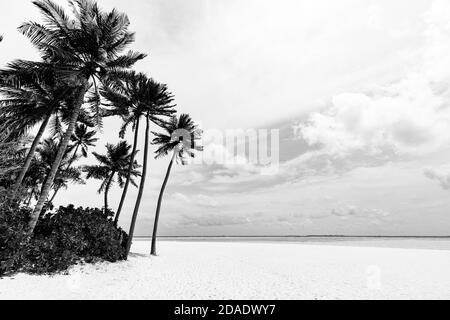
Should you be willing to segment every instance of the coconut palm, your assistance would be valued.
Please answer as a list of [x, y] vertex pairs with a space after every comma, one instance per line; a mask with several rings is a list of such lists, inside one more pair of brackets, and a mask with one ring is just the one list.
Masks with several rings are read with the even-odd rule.
[[70, 149], [74, 149], [71, 160], [70, 159], [68, 167], [77, 159], [78, 153], [79, 148], [81, 148], [81, 154], [85, 159], [88, 155], [88, 151], [89, 147], [93, 147], [98, 140], [99, 139], [94, 136], [98, 133], [94, 130], [89, 131], [88, 125], [84, 124], [77, 124], [75, 131], [71, 138], [72, 146], [71, 144]]
[[[133, 149], [136, 149], [138, 141], [138, 135], [139, 123], [142, 116], [146, 122], [144, 142], [143, 169], [138, 194], [133, 212], [127, 245], [126, 255], [127, 257], [130, 250], [138, 213], [143, 194], [146, 178], [148, 157], [150, 130], [150, 124], [153, 123], [160, 126], [164, 123], [163, 117], [169, 116], [175, 112], [173, 102], [174, 98], [165, 84], [161, 84], [141, 73], [129, 72], [122, 74], [120, 78], [127, 80], [122, 83], [117, 83], [104, 89], [102, 93], [106, 100], [115, 108], [106, 113], [109, 115], [120, 115], [123, 120], [123, 124], [120, 134], [123, 136], [128, 126], [132, 125], [135, 131]], [[118, 212], [120, 215], [121, 206], [126, 195], [124, 187], [124, 190]], [[118, 219], [118, 215], [116, 215], [116, 222]]]
[[[120, 141], [117, 145], [109, 144], [106, 145], [107, 151], [106, 155], [101, 155], [95, 152], [93, 154], [100, 164], [98, 165], [94, 165], [84, 166], [83, 170], [87, 173], [86, 178], [88, 179], [92, 178], [102, 180], [101, 186], [98, 190], [99, 193], [104, 192], [104, 205], [105, 215], [108, 211], [108, 194], [112, 185], [114, 184], [116, 173], [117, 175], [118, 182], [121, 189], [124, 185], [124, 180], [127, 176], [128, 172], [128, 167], [130, 160], [132, 157], [132, 153], [130, 153], [131, 146], [125, 141]], [[130, 181], [133, 185], [137, 187], [136, 184], [132, 178], [141, 175], [137, 169], [139, 166], [135, 160], [133, 164]]]
[[[71, 139], [72, 144], [67, 148], [70, 152], [73, 150], [72, 156], [68, 162], [66, 168], [60, 170], [57, 175], [60, 176], [60, 179], [65, 177], [70, 178], [74, 174], [76, 174], [77, 170], [72, 170], [71, 165], [79, 158], [78, 151], [81, 146], [81, 156], [85, 158], [88, 156], [88, 148], [91, 146], [95, 146], [95, 144], [98, 140], [98, 138], [95, 138], [96, 131], [94, 130], [89, 131], [88, 127], [85, 123], [80, 123], [76, 125], [75, 131]], [[59, 182], [54, 182], [54, 187], [55, 191], [53, 195], [50, 200], [51, 203], [56, 196], [59, 191], [61, 187], [67, 188], [67, 184], [65, 183], [65, 179]]]
[[[34, 157], [29, 170], [24, 178], [24, 182], [23, 186], [29, 191], [29, 197], [39, 196], [39, 191], [36, 187], [45, 184], [47, 176], [51, 169], [59, 149], [59, 141], [55, 139], [46, 138], [39, 146]], [[84, 181], [81, 176], [82, 172], [79, 168], [70, 168], [70, 170], [59, 170], [55, 178], [53, 186], [53, 190], [67, 187], [69, 183], [75, 183], [84, 184]], [[61, 168], [67, 166], [71, 158], [69, 150], [67, 150], [61, 162]], [[48, 203], [52, 202], [54, 196], [52, 198]]]
[[7, 131], [0, 131], [0, 196], [5, 195], [7, 190], [13, 182], [13, 178], [16, 173], [20, 170], [20, 166], [23, 160], [26, 151], [24, 147], [26, 142], [19, 140], [13, 140], [9, 139], [9, 135]]
[[[33, 171], [40, 172], [40, 176], [43, 181], [41, 182], [43, 183], [51, 169], [58, 152], [60, 143], [58, 140], [47, 138], [43, 142], [38, 148], [37, 152], [38, 156], [33, 167]], [[68, 179], [75, 181], [82, 182], [77, 176], [73, 174], [74, 170], [70, 173], [65, 173], [66, 170], [62, 170], [63, 167], [67, 167], [67, 165], [71, 162], [72, 158], [70, 154], [70, 150], [66, 150], [66, 152], [60, 164], [61, 170], [59, 170], [54, 182], [54, 187], [60, 184], [67, 184]], [[43, 168], [40, 171], [37, 167]]]
[[35, 152], [52, 117], [60, 120], [57, 115], [67, 109], [67, 105], [72, 97], [69, 88], [59, 85], [55, 75], [54, 70], [48, 69], [40, 75], [40, 79], [37, 79], [33, 70], [27, 65], [23, 65], [19, 62], [8, 64], [8, 68], [0, 71], [0, 76], [4, 79], [20, 79], [20, 83], [5, 80], [0, 82], [0, 92], [3, 97], [0, 101], [1, 121], [0, 128], [8, 128], [13, 138], [19, 138], [25, 134], [36, 125], [40, 123], [39, 129], [30, 147], [26, 156], [22, 167], [11, 190], [11, 194], [15, 195], [20, 187], [29, 168]]
[[[31, 22], [23, 24], [19, 29], [22, 33], [30, 39], [33, 45], [39, 49], [44, 62], [51, 62], [55, 67], [62, 82], [73, 88], [75, 97], [71, 106], [70, 120], [61, 141], [56, 159], [41, 191], [39, 198], [31, 216], [29, 225], [30, 233], [34, 230], [38, 217], [51, 189], [62, 159], [75, 129], [75, 125], [87, 96], [92, 112], [96, 114], [97, 123], [101, 126], [100, 98], [98, 94], [97, 80], [108, 78], [110, 72], [129, 68], [137, 61], [144, 58], [144, 54], [137, 53], [130, 51], [126, 54], [122, 54], [127, 46], [134, 42], [134, 34], [128, 31], [129, 21], [126, 15], [114, 10], [107, 12], [102, 11], [94, 1], [84, 0], [68, 1], [74, 14], [68, 15], [61, 6], [50, 0], [37, 0], [33, 2], [45, 18], [45, 24]], [[41, 64], [34, 64], [39, 68]]]
[[[173, 95], [167, 89], [166, 85], [160, 84], [149, 78], [143, 73], [128, 72], [116, 77], [126, 81], [107, 86], [101, 93], [113, 108], [106, 112], [107, 115], [118, 115], [122, 117], [123, 121], [122, 127], [119, 134], [123, 138], [128, 127], [131, 125], [134, 132], [133, 151], [134, 155], [137, 149], [140, 121], [142, 117], [146, 118], [147, 124], [145, 140], [145, 146], [148, 146], [148, 134], [150, 122], [161, 125], [162, 119], [175, 113], [173, 102]], [[144, 160], [143, 176], [140, 189], [133, 216], [133, 221], [131, 227], [131, 234], [133, 233], [135, 220], [137, 215], [145, 181], [146, 165], [146, 160]], [[126, 196], [130, 179], [128, 174], [115, 218], [115, 223], [117, 224], [121, 213]], [[148, 157], [148, 148], [147, 150], [147, 157], [144, 153], [144, 158]], [[128, 172], [131, 172], [131, 165]]]
[[198, 128], [188, 114], [183, 114], [178, 118], [174, 115], [169, 123], [165, 125], [162, 133], [154, 132], [155, 137], [151, 143], [160, 147], [155, 151], [157, 159], [172, 153], [171, 159], [159, 194], [155, 217], [153, 232], [152, 236], [151, 255], [156, 255], [156, 243], [157, 231], [163, 195], [170, 175], [174, 160], [184, 165], [187, 164], [186, 158], [191, 157], [195, 157], [195, 151], [202, 151], [204, 148], [196, 143], [201, 137], [202, 132]]

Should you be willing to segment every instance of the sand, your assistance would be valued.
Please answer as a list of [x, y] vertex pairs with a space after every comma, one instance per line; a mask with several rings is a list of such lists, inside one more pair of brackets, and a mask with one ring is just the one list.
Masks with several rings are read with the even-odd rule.
[[102, 263], [94, 265], [80, 265], [71, 269], [69, 275], [35, 276], [20, 274], [0, 280], [0, 299], [450, 299], [450, 251], [446, 250], [360, 247], [285, 243], [194, 242], [160, 241], [159, 246], [159, 257], [148, 256], [150, 243], [146, 241], [136, 241], [132, 248], [133, 253], [128, 261], [117, 263]]

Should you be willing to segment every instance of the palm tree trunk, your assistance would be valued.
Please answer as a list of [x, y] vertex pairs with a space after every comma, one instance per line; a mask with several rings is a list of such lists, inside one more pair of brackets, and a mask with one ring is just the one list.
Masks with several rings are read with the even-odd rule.
[[71, 158], [65, 170], [68, 170], [71, 166], [75, 160], [77, 153], [78, 150], [80, 145], [78, 143]]
[[[79, 145], [76, 147], [70, 161], [68, 162], [67, 167], [62, 171], [66, 171], [69, 170], [74, 161], [76, 157], [77, 152], [79, 148]], [[53, 201], [60, 189], [60, 187], [57, 187], [53, 195], [49, 201], [51, 204]], [[62, 169], [62, 168], [60, 168], [57, 173], [57, 176]]]
[[107, 215], [108, 207], [108, 195], [110, 188], [115, 172], [113, 171], [108, 179], [108, 181], [105, 187], [104, 201], [104, 205], [105, 215]]
[[31, 190], [29, 197], [27, 200], [26, 205], [28, 207], [30, 206], [33, 196], [34, 192], [35, 191]]
[[133, 168], [134, 161], [137, 148], [138, 139], [139, 127], [139, 117], [138, 119], [137, 117], [134, 137], [133, 148], [128, 169], [126, 181], [124, 187], [119, 205], [115, 218], [114, 223], [117, 226], [121, 211], [122, 211], [123, 206], [126, 196], [129, 184], [131, 179], [131, 175]]
[[164, 181], [162, 185], [158, 200], [156, 212], [152, 237], [151, 251], [151, 255], [156, 255], [156, 241], [157, 231], [159, 219], [161, 205], [163, 196], [168, 180], [174, 160], [176, 153], [174, 150], [173, 155], [168, 167]]
[[77, 100], [74, 104], [74, 106], [68, 127], [60, 143], [57, 155], [53, 163], [49, 174], [46, 178], [46, 181], [42, 188], [38, 201], [34, 209], [30, 219], [29, 226], [29, 232], [32, 233], [34, 229], [39, 218], [40, 213], [42, 210], [47, 199], [53, 183], [61, 162], [74, 131], [77, 120], [84, 102], [84, 97], [88, 89], [88, 83], [86, 79], [78, 90], [78, 95]]
[[150, 120], [147, 114], [146, 120], [145, 143], [144, 153], [143, 166], [142, 174], [139, 189], [138, 195], [136, 201], [134, 210], [130, 227], [128, 240], [126, 250], [126, 258], [128, 257], [130, 250], [135, 227], [135, 225], [142, 197], [144, 189], [146, 177], [149, 143], [149, 136]]
[[51, 117], [51, 112], [49, 112], [41, 125], [39, 130], [27, 154], [24, 165], [12, 188], [12, 197], [15, 198], [20, 187], [26, 174], [28, 171], [32, 161], [35, 152], [45, 131]]
[[60, 189], [59, 186], [55, 191], [53, 195], [49, 201], [50, 203], [54, 203], [53, 202], [57, 194]]
[[[64, 172], [68, 170], [71, 166], [75, 159], [79, 145], [77, 145], [73, 154], [70, 161], [68, 163], [66, 168], [64, 169], [63, 169], [60, 167], [56, 174], [56, 177], [62, 171]], [[51, 203], [52, 203], [57, 193], [59, 192], [60, 188], [61, 187], [57, 187], [53, 195], [49, 201]], [[53, 185], [52, 187], [54, 187]]]

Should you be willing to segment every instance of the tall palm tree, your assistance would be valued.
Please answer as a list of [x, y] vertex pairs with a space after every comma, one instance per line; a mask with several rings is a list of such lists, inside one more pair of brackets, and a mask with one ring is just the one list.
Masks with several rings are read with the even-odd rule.
[[20, 79], [19, 83], [5, 80], [0, 82], [0, 93], [4, 96], [0, 101], [0, 110], [2, 114], [0, 128], [8, 128], [13, 136], [20, 137], [36, 125], [41, 123], [38, 131], [30, 146], [22, 167], [11, 190], [11, 195], [15, 196], [22, 183], [25, 176], [29, 168], [35, 152], [52, 117], [57, 118], [57, 114], [67, 107], [67, 103], [71, 97], [69, 89], [57, 83], [54, 71], [50, 68], [45, 69], [41, 74], [39, 79], [37, 79], [32, 68], [19, 62], [8, 64], [8, 68], [0, 71], [0, 76], [4, 79]]
[[134, 33], [128, 32], [129, 21], [126, 15], [114, 10], [107, 12], [102, 11], [94, 1], [86, 0], [68, 1], [72, 8], [73, 16], [68, 15], [61, 6], [50, 0], [37, 0], [33, 2], [45, 18], [45, 24], [31, 22], [23, 24], [19, 29], [40, 51], [44, 62], [50, 62], [57, 68], [60, 80], [73, 88], [75, 97], [71, 106], [71, 115], [66, 131], [62, 137], [57, 156], [40, 194], [39, 198], [31, 216], [29, 227], [31, 233], [34, 229], [39, 215], [51, 189], [62, 158], [73, 134], [75, 125], [87, 96], [92, 112], [96, 114], [98, 125], [101, 125], [100, 99], [97, 83], [98, 79], [106, 79], [112, 71], [125, 70], [130, 67], [137, 61], [143, 59], [146, 55], [130, 51], [126, 54], [122, 54], [126, 47], [134, 41]]
[[[141, 118], [145, 118], [146, 124], [144, 142], [143, 169], [138, 194], [133, 212], [129, 233], [127, 248], [127, 255], [128, 255], [131, 245], [138, 213], [143, 194], [146, 179], [148, 156], [150, 128], [150, 124], [153, 123], [160, 126], [164, 123], [163, 118], [175, 113], [173, 101], [174, 99], [173, 94], [169, 92], [166, 84], [161, 84], [141, 73], [128, 72], [123, 74], [120, 78], [127, 80], [122, 83], [107, 87], [103, 90], [102, 94], [114, 109], [111, 110], [105, 114], [112, 115], [120, 115], [123, 120], [123, 124], [120, 134], [123, 136], [128, 126], [132, 125], [135, 132], [133, 146], [133, 150], [137, 149], [139, 124]], [[118, 220], [126, 194], [127, 182], [125, 184], [124, 189], [115, 222]], [[127, 175], [127, 181], [129, 180]]]
[[6, 192], [10, 186], [12, 182], [12, 178], [17, 171], [20, 170], [20, 165], [23, 160], [25, 152], [24, 153], [23, 142], [19, 140], [11, 140], [7, 131], [0, 130], [0, 196], [6, 195]]
[[201, 138], [202, 133], [193, 121], [188, 114], [182, 114], [178, 119], [175, 115], [163, 128], [163, 133], [153, 132], [155, 137], [151, 143], [160, 147], [155, 151], [157, 159], [166, 156], [170, 153], [172, 154], [162, 186], [159, 194], [155, 217], [153, 232], [152, 236], [151, 255], [156, 255], [156, 245], [157, 231], [163, 195], [170, 175], [174, 160], [184, 165], [187, 164], [186, 157], [195, 157], [195, 151], [203, 151], [203, 147], [198, 145], [196, 142]]
[[[171, 103], [173, 100], [172, 94], [168, 92], [165, 87], [148, 78], [145, 74], [131, 71], [118, 76], [116, 78], [125, 80], [120, 82], [112, 82], [102, 90], [103, 97], [109, 102], [109, 106], [114, 107], [104, 113], [109, 116], [114, 115], [119, 115], [124, 120], [119, 135], [122, 139], [126, 132], [127, 128], [131, 125], [134, 132], [133, 151], [136, 155], [140, 123], [140, 119], [148, 114], [149, 120], [154, 123], [160, 125], [163, 117], [167, 117], [175, 113], [174, 107]], [[117, 225], [127, 193], [129, 182], [129, 174], [125, 184], [115, 218], [115, 224]], [[131, 170], [131, 165], [132, 161], [130, 161], [129, 173]]]
[[[124, 184], [124, 180], [128, 173], [128, 165], [132, 155], [130, 152], [131, 146], [125, 141], [121, 141], [117, 145], [109, 144], [106, 145], [107, 151], [106, 155], [101, 155], [95, 152], [92, 153], [100, 163], [99, 165], [84, 166], [83, 170], [87, 173], [86, 179], [92, 178], [102, 180], [101, 186], [98, 191], [99, 193], [104, 192], [104, 205], [105, 215], [108, 211], [108, 194], [112, 185], [115, 180], [115, 176], [117, 173], [119, 185], [122, 188]], [[140, 175], [137, 169], [139, 166], [135, 160], [134, 162], [130, 180], [133, 185], [137, 187], [137, 185], [132, 178]]]

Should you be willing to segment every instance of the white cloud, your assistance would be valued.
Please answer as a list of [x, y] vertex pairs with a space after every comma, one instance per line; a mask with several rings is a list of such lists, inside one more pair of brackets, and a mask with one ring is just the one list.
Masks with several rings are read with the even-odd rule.
[[182, 216], [179, 222], [181, 225], [190, 226], [208, 227], [219, 226], [226, 226], [241, 225], [250, 223], [250, 219], [244, 216], [238, 216], [231, 214], [226, 214], [208, 213], [210, 214], [196, 215], [186, 215], [188, 214]]
[[446, 1], [436, 1], [426, 19], [428, 26], [425, 33], [426, 41], [419, 55], [409, 67], [403, 79], [382, 87], [375, 88], [365, 93], [345, 93], [334, 96], [330, 106], [326, 111], [313, 113], [308, 120], [295, 127], [301, 136], [309, 145], [321, 145], [325, 154], [341, 157], [348, 157], [358, 153], [374, 157], [415, 156], [436, 151], [450, 142], [450, 25], [450, 3]]
[[196, 206], [205, 207], [216, 208], [220, 206], [220, 204], [214, 197], [203, 195], [205, 194], [201, 194], [186, 196], [185, 194], [178, 192], [177, 192], [173, 194], [171, 198], [180, 202], [184, 205], [185, 204], [193, 205]]
[[386, 211], [378, 209], [363, 209], [356, 206], [351, 205], [342, 206], [331, 210], [331, 214], [338, 217], [343, 218], [341, 219], [346, 219], [354, 217], [369, 219], [373, 222], [378, 222], [378, 220], [386, 217], [390, 215], [390, 213]]

